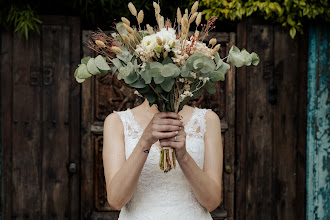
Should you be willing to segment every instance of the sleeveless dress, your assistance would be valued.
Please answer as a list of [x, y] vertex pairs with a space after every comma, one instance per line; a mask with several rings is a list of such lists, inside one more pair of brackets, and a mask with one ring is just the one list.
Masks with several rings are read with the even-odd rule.
[[[212, 218], [209, 212], [199, 204], [194, 195], [188, 181], [177, 162], [176, 168], [166, 173], [159, 169], [159, 164], [160, 150], [156, 145], [152, 145], [148, 157], [143, 168], [134, 194], [129, 202], [122, 208], [119, 216], [119, 220], [182, 220], [186, 219], [193, 220], [211, 220]], [[193, 113], [189, 121], [185, 127], [186, 135], [186, 147], [187, 151], [201, 169], [203, 168], [204, 154], [204, 134], [206, 130], [205, 115], [208, 109], [203, 109], [195, 108]], [[130, 109], [116, 113], [119, 115], [124, 127], [124, 132], [126, 159], [130, 156], [132, 152], [139, 140], [143, 132], [142, 128], [136, 121]]]

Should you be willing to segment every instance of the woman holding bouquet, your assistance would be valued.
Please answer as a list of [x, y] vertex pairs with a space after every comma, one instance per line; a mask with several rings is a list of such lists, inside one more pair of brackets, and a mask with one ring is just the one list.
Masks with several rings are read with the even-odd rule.
[[[178, 114], [171, 112], [159, 112], [156, 106], [149, 107], [149, 103], [146, 99], [140, 106], [120, 112], [112, 113], [106, 118], [104, 126], [104, 138], [103, 157], [108, 199], [111, 206], [121, 211], [119, 219], [212, 219], [209, 212], [214, 210], [221, 203], [221, 187], [223, 156], [220, 121], [217, 115], [213, 111], [185, 106]], [[171, 147], [175, 149], [178, 166], [167, 173], [163, 173], [157, 165], [162, 147]]]
[[[178, 7], [176, 23], [172, 25], [170, 21], [161, 16], [159, 5], [154, 1], [155, 15], [157, 26], [153, 27], [147, 24], [145, 28], [141, 27], [144, 15], [141, 9], [138, 14], [133, 4], [129, 2], [128, 7], [133, 16], [137, 19], [138, 27], [133, 25], [125, 16], [116, 25], [116, 32], [109, 36], [101, 31], [95, 32], [88, 46], [100, 54], [96, 58], [84, 57], [74, 75], [77, 81], [81, 83], [86, 79], [97, 74], [117, 73], [117, 79], [122, 81], [130, 88], [135, 89], [146, 101], [136, 108], [110, 114], [106, 119], [104, 125], [104, 136], [103, 159], [108, 201], [112, 207], [121, 211], [119, 220], [148, 219], [156, 220], [167, 219], [184, 219], [195, 220], [212, 219], [209, 212], [215, 209], [221, 202], [221, 191], [223, 155], [220, 121], [216, 113], [209, 110], [190, 107], [186, 105], [188, 101], [201, 95], [204, 88], [210, 93], [216, 93], [216, 82], [225, 80], [225, 75], [230, 69], [228, 62], [238, 67], [258, 64], [259, 58], [255, 52], [251, 53], [233, 46], [225, 58], [221, 58], [219, 53], [220, 45], [214, 37], [206, 44], [203, 40], [214, 27], [215, 18], [211, 17], [205, 25], [201, 25], [202, 12], [197, 12], [199, 1], [195, 1], [190, 11], [186, 8], [183, 15]], [[189, 28], [195, 23], [195, 32], [190, 37]], [[159, 169], [158, 163], [163, 172]]]

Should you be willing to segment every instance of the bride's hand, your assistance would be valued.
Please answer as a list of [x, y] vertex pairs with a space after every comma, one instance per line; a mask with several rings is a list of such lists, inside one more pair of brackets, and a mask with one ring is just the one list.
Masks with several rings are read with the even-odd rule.
[[183, 123], [180, 119], [180, 115], [177, 114], [172, 112], [162, 112], [154, 115], [154, 116], [145, 129], [143, 133], [142, 137], [147, 143], [150, 146], [159, 140], [164, 139], [168, 139], [173, 137], [176, 136], [178, 131], [183, 127]]
[[177, 135], [173, 137], [165, 139], [161, 139], [160, 141], [161, 147], [171, 147], [175, 149], [176, 157], [179, 162], [187, 153], [186, 148], [186, 134], [183, 128], [179, 131], [178, 131]]

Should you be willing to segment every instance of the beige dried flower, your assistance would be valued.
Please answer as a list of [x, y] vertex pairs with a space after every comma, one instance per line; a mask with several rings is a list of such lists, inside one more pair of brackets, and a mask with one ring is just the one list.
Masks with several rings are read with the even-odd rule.
[[143, 10], [140, 10], [138, 14], [137, 20], [139, 25], [140, 24], [143, 22], [144, 16]]
[[160, 6], [155, 2], [153, 2], [153, 7], [155, 8], [155, 12], [159, 14], [160, 12]]
[[218, 41], [214, 38], [212, 38], [211, 40], [210, 38], [209, 45], [212, 45], [212, 48], [217, 42]]
[[157, 35], [156, 40], [158, 45], [162, 45], [163, 43], [160, 37], [158, 36]]
[[128, 7], [130, 11], [133, 16], [137, 16], [137, 11], [135, 7], [132, 2], [129, 2]]
[[187, 8], [185, 9], [185, 13], [188, 17], [189, 12]]
[[134, 31], [131, 27], [124, 23], [123, 25], [124, 27], [129, 33], [134, 34]]
[[192, 15], [189, 19], [189, 24], [191, 24], [196, 18], [198, 14], [198, 12], [196, 12], [193, 14]]
[[212, 53], [212, 55], [215, 55], [218, 51], [219, 50], [221, 45], [219, 44], [218, 44], [213, 48]]
[[197, 0], [193, 5], [191, 9], [191, 14], [195, 14], [193, 13], [197, 12], [198, 7], [199, 3]]
[[197, 30], [196, 30], [194, 35], [196, 36], [194, 37], [199, 37], [199, 33], [201, 33]]
[[116, 46], [112, 46], [111, 49], [114, 53], [118, 54], [122, 54], [123, 52], [120, 48]]
[[134, 42], [135, 40], [134, 35], [133, 35], [129, 33], [128, 35], [130, 39], [130, 40]]
[[177, 13], [177, 23], [180, 24], [181, 24], [182, 15], [181, 12], [180, 8], [178, 6]]
[[163, 53], [164, 60], [168, 55], [168, 51], [165, 50]]
[[199, 12], [196, 19], [196, 26], [198, 27], [200, 25], [202, 17], [202, 13], [200, 12]]
[[124, 43], [129, 44], [130, 44], [130, 40], [128, 36], [126, 34], [122, 34], [122, 38], [124, 42]]
[[148, 24], [147, 25], [146, 24], [147, 30], [150, 35], [154, 33], [153, 28]]
[[181, 20], [181, 22], [183, 18], [186, 18], [188, 21], [188, 14], [184, 14]]
[[188, 19], [185, 17], [183, 17], [182, 19], [182, 23], [181, 21], [183, 27], [188, 27]]
[[95, 43], [98, 47], [105, 48], [106, 46], [104, 42], [99, 40], [95, 40]]
[[127, 18], [123, 17], [121, 17], [122, 22], [128, 26], [130, 26], [130, 22]]
[[165, 28], [164, 27], [164, 18], [162, 15], [159, 19], [159, 29]]

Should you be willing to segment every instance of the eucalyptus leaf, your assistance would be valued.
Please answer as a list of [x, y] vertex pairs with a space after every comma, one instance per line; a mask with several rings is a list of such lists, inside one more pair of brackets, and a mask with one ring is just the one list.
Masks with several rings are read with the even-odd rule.
[[81, 59], [81, 63], [87, 65], [87, 64], [90, 58], [91, 60], [91, 57], [90, 56], [86, 56], [88, 57], [85, 57]]
[[151, 64], [150, 62], [150, 67], [148, 68], [150, 68], [148, 72], [150, 76], [155, 77], [160, 77], [161, 75], [162, 70], [163, 66], [161, 63], [157, 62], [152, 62]]
[[85, 79], [81, 79], [77, 77], [75, 77], [76, 81], [79, 83], [81, 83], [85, 81]]
[[254, 52], [251, 53], [252, 59], [252, 65], [256, 66], [257, 65], [259, 64], [260, 60], [259, 56]]
[[169, 64], [164, 65], [162, 69], [161, 74], [164, 77], [175, 77], [179, 75], [180, 74], [180, 70], [176, 65], [172, 63], [167, 63]]
[[122, 65], [121, 61], [117, 58], [113, 59], [111, 61], [118, 70], [122, 67], [124, 66]]
[[163, 82], [160, 84], [163, 90], [167, 91], [165, 92], [170, 92], [174, 84], [175, 80], [174, 78], [165, 78]]
[[163, 60], [162, 64], [164, 65], [169, 63], [173, 63], [172, 59], [168, 56]]
[[255, 53], [253, 53], [251, 54], [244, 49], [243, 48], [241, 52], [236, 46], [232, 46], [232, 48], [230, 49], [227, 61], [233, 64], [237, 67], [241, 67], [245, 65], [246, 66], [250, 66], [251, 64], [256, 65], [259, 63], [259, 58], [257, 54]]
[[85, 79], [90, 77], [91, 76], [93, 75], [89, 73], [86, 65], [85, 64], [81, 64], [78, 68], [77, 77], [81, 79]]
[[93, 58], [89, 59], [89, 60], [87, 64], [87, 68], [90, 73], [94, 75], [97, 74], [101, 73], [100, 72], [95, 63], [95, 59]]
[[217, 52], [215, 55], [215, 59], [214, 60], [216, 64], [216, 69], [218, 69], [223, 63], [223, 61], [220, 57], [219, 53]]
[[153, 77], [154, 81], [156, 84], [160, 84], [164, 81], [164, 77], [163, 76], [159, 76], [157, 77]]
[[98, 69], [99, 68], [100, 70], [104, 70], [109, 71], [110, 69], [110, 67], [105, 60], [101, 55], [98, 55], [95, 59], [95, 63]]
[[136, 81], [130, 84], [131, 87], [136, 88], [144, 88], [148, 85], [146, 85], [144, 80], [141, 78]]
[[210, 94], [215, 94], [216, 92], [215, 83], [210, 81], [207, 81], [205, 85], [205, 87]]
[[146, 84], [150, 84], [151, 83], [151, 79], [152, 79], [150, 75], [149, 76], [148, 71], [146, 68], [145, 70], [140, 72], [141, 77], [144, 79], [145, 83]]

